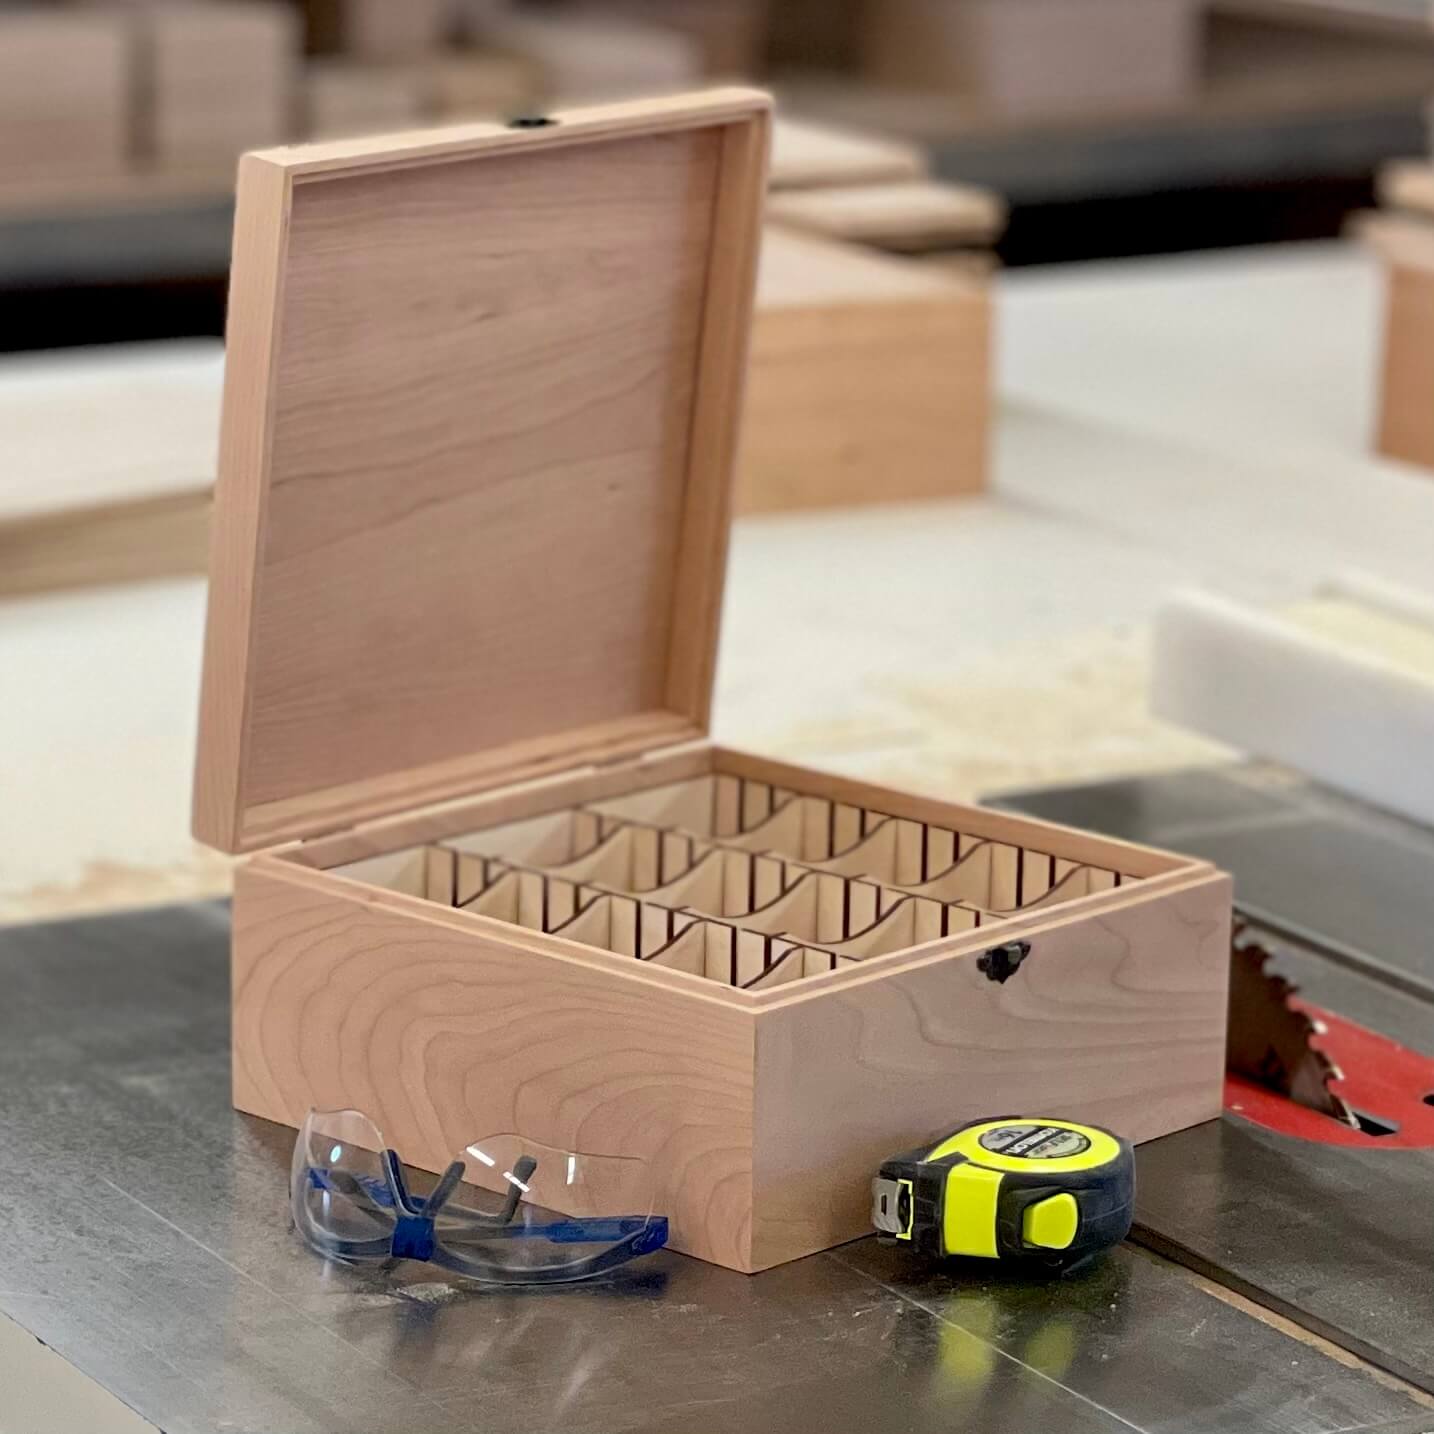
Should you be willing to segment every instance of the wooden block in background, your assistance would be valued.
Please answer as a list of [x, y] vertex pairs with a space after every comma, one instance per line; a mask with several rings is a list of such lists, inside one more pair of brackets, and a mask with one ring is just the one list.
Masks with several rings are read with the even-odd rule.
[[218, 344], [203, 342], [111, 349], [97, 356], [63, 353], [0, 365], [0, 595], [206, 571], [208, 555], [208, 520], [215, 463], [221, 353]]
[[753, 333], [737, 494], [738, 510], [749, 512], [956, 496], [981, 491], [986, 483], [990, 408], [990, 299], [986, 282], [944, 274], [917, 263], [769, 228], [764, 237]]
[[393, 63], [424, 58], [442, 47], [463, 7], [453, 0], [306, 0], [310, 47], [321, 54], [342, 53], [352, 59], [375, 63]]
[[924, 178], [929, 169], [924, 151], [917, 144], [830, 125], [779, 117], [774, 124], [769, 183], [772, 190], [798, 189], [900, 182]]
[[542, 89], [535, 66], [521, 57], [475, 49], [457, 51], [434, 58], [424, 68], [425, 102], [430, 113], [438, 120], [506, 117], [522, 111], [537, 104]]
[[1005, 202], [991, 191], [975, 186], [956, 185], [934, 180], [914, 180], [897, 183], [843, 186], [781, 193], [769, 196], [767, 217], [786, 226], [830, 238], [900, 251], [993, 245], [1004, 230], [1007, 217]]
[[671, 29], [572, 5], [554, 5], [541, 10], [507, 11], [482, 28], [483, 43], [531, 63], [544, 96], [565, 101], [631, 97], [675, 90], [699, 80], [704, 70], [701, 49], [693, 39]]
[[242, 150], [285, 143], [297, 130], [300, 29], [298, 12], [282, 0], [227, 0], [223, 3], [204, 3], [159, 3], [142, 11], [142, 72], [147, 82], [146, 130], [148, 155], [161, 167], [182, 168], [231, 164]]
[[1387, 208], [1407, 211], [1434, 218], [1434, 162], [1410, 159], [1390, 162], [1381, 169], [1378, 176], [1378, 193], [1381, 204]]
[[1413, 215], [1385, 214], [1371, 217], [1361, 228], [1362, 236], [1382, 258], [1386, 272], [1385, 324], [1376, 448], [1384, 455], [1434, 470], [1434, 222]]
[[1193, 94], [1200, 74], [1202, 17], [1196, 0], [886, 0], [866, 8], [863, 46], [865, 69], [877, 80], [894, 85], [969, 93], [996, 114], [1017, 118], [1110, 111], [1179, 102]]
[[304, 70], [304, 132], [308, 138], [338, 138], [400, 130], [420, 126], [428, 116], [425, 75], [417, 67], [366, 65], [335, 56], [311, 60]]
[[706, 75], [719, 78], [751, 78], [765, 72], [771, 5], [768, 0], [584, 0], [584, 7], [673, 30], [690, 38], [698, 47]]
[[111, 174], [125, 168], [130, 146], [131, 83], [129, 27], [126, 16], [95, 11], [0, 10], [0, 181]]

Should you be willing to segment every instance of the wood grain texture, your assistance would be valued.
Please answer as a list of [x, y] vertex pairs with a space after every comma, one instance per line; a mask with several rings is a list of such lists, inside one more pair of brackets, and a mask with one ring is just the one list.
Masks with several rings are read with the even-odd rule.
[[992, 191], [976, 186], [921, 179], [899, 182], [855, 184], [774, 194], [766, 205], [769, 220], [820, 236], [901, 251], [914, 251], [957, 246], [988, 246], [997, 242], [1005, 228], [1007, 213], [1004, 201]]
[[132, 93], [128, 21], [123, 15], [96, 10], [67, 12], [35, 8], [0, 11], [0, 183], [32, 180], [51, 181], [62, 176], [101, 176], [123, 170], [128, 163]]
[[472, 789], [505, 765], [620, 748], [685, 739], [706, 726], [734, 445], [764, 170], [768, 100], [754, 91], [721, 92], [571, 115], [543, 131], [484, 126], [249, 155], [241, 167], [226, 387], [196, 805], [196, 832], [214, 845], [244, 848]]
[[985, 282], [935, 273], [912, 263], [786, 233], [769, 225], [764, 244], [738, 482], [738, 508], [749, 512], [950, 497], [982, 491], [986, 487], [991, 416], [991, 299]]
[[899, 182], [924, 178], [928, 168], [925, 153], [916, 144], [845, 128], [780, 116], [774, 124], [770, 180], [772, 191]]
[[752, 1264], [758, 1270], [869, 1232], [869, 1181], [882, 1159], [974, 1120], [1014, 1111], [1093, 1121], [1138, 1142], [1218, 1116], [1221, 1107], [1230, 940], [1230, 882], [1212, 874], [1161, 900], [1063, 923], [1033, 938], [1031, 955], [1005, 984], [994, 984], [977, 970], [974, 956], [935, 957], [914, 969], [761, 1014], [757, 1031]]
[[753, 1027], [744, 1013], [652, 985], [614, 978], [600, 966], [526, 950], [474, 918], [465, 932], [395, 914], [353, 895], [327, 893], [274, 873], [262, 858], [237, 874], [234, 909], [234, 1100], [239, 1109], [290, 1125], [300, 1124], [309, 1105], [363, 1108], [413, 1163], [438, 1171], [465, 1144], [491, 1134], [514, 1131], [561, 1148], [645, 1156], [658, 1174], [657, 1209], [670, 1218], [672, 1247], [741, 1270], [750, 1266]]
[[1379, 453], [1434, 470], [1434, 231], [1424, 241], [1429, 257], [1421, 266], [1397, 261], [1388, 263], [1384, 344], [1377, 442]]

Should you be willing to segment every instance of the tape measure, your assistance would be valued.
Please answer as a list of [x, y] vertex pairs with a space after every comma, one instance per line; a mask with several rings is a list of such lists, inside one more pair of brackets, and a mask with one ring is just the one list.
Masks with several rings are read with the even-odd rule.
[[1037, 1261], [1066, 1268], [1125, 1238], [1132, 1224], [1135, 1180], [1133, 1150], [1129, 1143], [1102, 1128], [1065, 1121], [1008, 1117], [969, 1124], [934, 1146], [886, 1160], [873, 1183], [873, 1224], [881, 1237], [936, 1258], [959, 1256]]

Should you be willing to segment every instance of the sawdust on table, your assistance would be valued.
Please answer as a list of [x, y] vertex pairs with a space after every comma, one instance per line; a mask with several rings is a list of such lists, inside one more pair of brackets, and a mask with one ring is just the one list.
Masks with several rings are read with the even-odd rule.
[[[835, 719], [801, 721], [754, 731], [751, 721], [723, 735], [735, 745], [950, 800], [971, 801], [1018, 789], [1079, 782], [1230, 761], [1230, 750], [1158, 720], [1148, 713], [1148, 631], [1099, 632], [1022, 646], [970, 664], [943, 680], [888, 679], [870, 682], [850, 711]], [[195, 845], [185, 860], [150, 868], [107, 862], [92, 862], [75, 882], [0, 894], [0, 923], [15, 923], [227, 895], [234, 859]]]
[[974, 801], [1005, 792], [1229, 762], [1235, 754], [1226, 747], [1162, 721], [1149, 713], [1149, 630], [1134, 628], [1029, 644], [968, 665], [943, 680], [884, 680], [859, 711], [835, 721], [809, 720], [742, 738], [744, 745], [875, 781], [951, 800]]
[[226, 896], [231, 892], [234, 859], [196, 845], [188, 860], [164, 867], [148, 868], [105, 862], [90, 863], [75, 883], [44, 885], [22, 892], [0, 893], [0, 924], [15, 924]]

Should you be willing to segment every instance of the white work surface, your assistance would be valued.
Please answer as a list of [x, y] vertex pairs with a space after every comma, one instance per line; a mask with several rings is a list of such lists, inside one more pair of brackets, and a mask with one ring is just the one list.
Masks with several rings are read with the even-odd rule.
[[[1224, 755], [1205, 741], [1154, 722], [1145, 712], [1148, 621], [1165, 591], [1191, 582], [1262, 601], [1297, 595], [1334, 569], [1354, 566], [1428, 586], [1434, 549], [1434, 478], [1368, 456], [1381, 281], [1373, 263], [1354, 247], [1325, 245], [1012, 273], [1001, 280], [999, 415], [993, 492], [985, 499], [744, 520], [734, 538], [714, 730], [720, 740], [963, 799], [1016, 787], [1188, 764]], [[192, 845], [186, 830], [203, 608], [202, 583], [186, 580], [0, 603], [0, 919], [186, 896], [224, 888], [226, 864]], [[123, 375], [135, 350], [49, 358], [53, 374]], [[210, 381], [186, 400], [218, 406], [214, 351], [190, 344], [173, 349]], [[22, 382], [34, 361], [6, 360], [0, 385]], [[0, 433], [0, 482], [9, 480]]]

